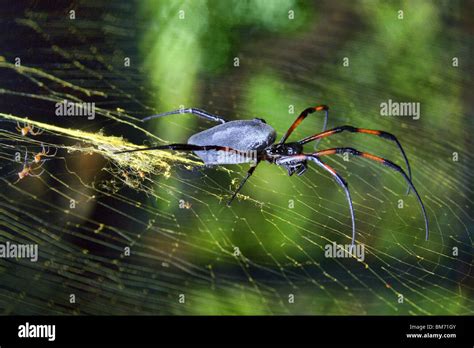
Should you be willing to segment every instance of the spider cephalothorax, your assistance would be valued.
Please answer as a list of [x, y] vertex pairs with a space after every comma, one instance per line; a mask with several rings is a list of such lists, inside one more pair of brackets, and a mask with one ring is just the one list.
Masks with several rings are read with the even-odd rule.
[[289, 156], [299, 155], [303, 153], [303, 146], [295, 142], [291, 143], [277, 144], [273, 144], [265, 149], [263, 159], [271, 163], [280, 165], [286, 168], [289, 176], [294, 174], [301, 175], [307, 170], [307, 161], [303, 161], [297, 160], [284, 163], [279, 163], [280, 158], [286, 158]]
[[300, 154], [303, 152], [303, 146], [299, 144], [296, 142], [291, 142], [293, 143], [277, 144], [273, 144], [266, 149], [267, 154], [270, 159], [282, 157], [280, 156], [290, 156]]
[[[313, 162], [331, 175], [344, 190], [348, 201], [352, 220], [352, 244], [355, 244], [355, 220], [351, 196], [347, 183], [335, 170], [321, 160], [323, 156], [348, 153], [352, 155], [365, 158], [384, 165], [400, 173], [408, 184], [408, 190], [414, 192], [419, 203], [425, 220], [426, 240], [429, 232], [427, 216], [423, 203], [411, 180], [411, 169], [405, 153], [397, 138], [392, 134], [384, 131], [361, 128], [346, 125], [327, 130], [328, 108], [325, 104], [305, 109], [293, 123], [277, 144], [275, 143], [276, 131], [262, 119], [227, 121], [220, 116], [211, 114], [203, 110], [191, 108], [172, 111], [147, 117], [142, 121], [173, 114], [192, 114], [221, 124], [193, 135], [189, 138], [187, 144], [171, 144], [131, 150], [119, 151], [118, 153], [153, 150], [165, 150], [192, 151], [196, 153], [206, 165], [216, 165], [250, 163], [251, 166], [246, 175], [227, 203], [230, 204], [259, 164], [264, 161], [284, 167], [290, 176], [294, 174], [301, 175], [305, 173], [309, 161]], [[341, 147], [322, 150], [310, 153], [304, 153], [302, 148], [305, 144], [319, 140], [344, 131], [374, 135], [394, 142], [398, 147], [405, 161], [408, 175], [401, 167], [390, 161], [380, 157], [348, 147]], [[287, 143], [286, 141], [295, 129], [307, 116], [316, 111], [325, 111], [325, 119], [322, 132], [317, 133], [296, 142]]]

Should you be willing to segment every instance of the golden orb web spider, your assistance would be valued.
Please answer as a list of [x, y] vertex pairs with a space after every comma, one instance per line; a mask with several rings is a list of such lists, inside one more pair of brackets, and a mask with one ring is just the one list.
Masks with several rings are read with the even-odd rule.
[[26, 122], [23, 123], [23, 127], [20, 126], [19, 122], [17, 122], [17, 125], [16, 130], [20, 132], [23, 135], [21, 136], [26, 136], [29, 134], [33, 135], [34, 136], [40, 135], [45, 131], [43, 130], [36, 130], [35, 132], [35, 128], [34, 126], [29, 124]]
[[28, 155], [28, 151], [26, 148], [25, 152], [25, 156], [24, 161], [23, 168], [21, 171], [17, 173], [18, 177], [18, 179], [15, 183], [23, 179], [28, 176], [33, 177], [39, 177], [43, 174], [44, 170], [44, 169], [38, 174], [36, 174], [32, 171], [39, 169], [43, 166], [44, 162], [44, 161], [40, 164], [34, 168], [33, 167], [34, 163], [39, 163], [34, 161], [33, 162], [30, 166], [27, 161]]
[[44, 146], [44, 144], [41, 144], [42, 150], [41, 152], [36, 153], [33, 157], [33, 162], [37, 164], [41, 162], [41, 161], [45, 161], [43, 159], [43, 157], [54, 157], [57, 153], [57, 148], [55, 148], [54, 153], [51, 153], [51, 148], [48, 146]]
[[[146, 117], [142, 121], [146, 121], [163, 116], [177, 114], [190, 114], [222, 124], [192, 135], [186, 144], [180, 143], [153, 146], [139, 149], [120, 151], [115, 153], [127, 153], [140, 151], [159, 150], [193, 151], [207, 165], [216, 165], [250, 163], [250, 169], [228, 202], [230, 204], [260, 163], [264, 161], [284, 167], [290, 176], [294, 174], [303, 175], [307, 169], [308, 161], [312, 161], [331, 175], [344, 191], [348, 202], [352, 221], [352, 246], [354, 246], [356, 238], [355, 216], [351, 197], [347, 182], [331, 167], [322, 161], [321, 157], [330, 155], [346, 153], [374, 161], [400, 173], [408, 185], [408, 193], [412, 190], [415, 194], [421, 208], [425, 223], [425, 239], [429, 238], [429, 227], [426, 211], [421, 198], [411, 180], [411, 169], [406, 154], [397, 138], [392, 134], [385, 131], [361, 128], [345, 125], [326, 130], [329, 108], [324, 104], [303, 110], [277, 144], [275, 141], [277, 132], [262, 119], [228, 121], [220, 116], [211, 114], [204, 110], [192, 108], [176, 110]], [[395, 143], [403, 156], [407, 168], [408, 174], [399, 166], [391, 161], [369, 153], [360, 151], [351, 147], [341, 147], [322, 150], [311, 153], [303, 153], [303, 145], [343, 132], [359, 133], [377, 136]], [[317, 111], [325, 111], [325, 119], [323, 131], [294, 142], [285, 143], [287, 139], [306, 117]]]

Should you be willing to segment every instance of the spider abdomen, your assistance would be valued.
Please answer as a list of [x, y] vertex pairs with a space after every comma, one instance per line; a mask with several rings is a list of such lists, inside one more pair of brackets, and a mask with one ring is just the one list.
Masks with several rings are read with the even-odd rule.
[[212, 145], [229, 147], [244, 152], [249, 152], [246, 156], [233, 153], [213, 150], [205, 151], [194, 151], [206, 165], [232, 164], [247, 163], [256, 160], [256, 156], [258, 152], [273, 144], [276, 138], [276, 133], [274, 129], [259, 119], [252, 120], [239, 120], [227, 122], [195, 134], [188, 139], [188, 144], [203, 146], [208, 146]]

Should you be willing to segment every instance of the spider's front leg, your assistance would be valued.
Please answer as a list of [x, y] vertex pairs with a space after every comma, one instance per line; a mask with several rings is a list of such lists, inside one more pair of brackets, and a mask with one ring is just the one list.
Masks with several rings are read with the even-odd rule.
[[285, 166], [290, 165], [292, 166], [298, 163], [305, 163], [305, 171], [306, 169], [306, 164], [307, 160], [310, 160], [316, 163], [316, 164], [327, 172], [331, 174], [338, 184], [344, 190], [349, 206], [352, 222], [352, 236], [351, 249], [355, 244], [356, 235], [355, 220], [355, 216], [351, 197], [347, 182], [331, 167], [319, 159], [317, 155], [311, 154], [297, 154], [299, 155], [285, 156], [280, 158], [274, 163]]
[[[359, 128], [348, 125], [344, 125], [325, 131], [321, 132], [305, 138], [297, 142], [299, 145], [303, 145], [313, 141], [318, 141], [324, 138], [340, 133], [347, 131], [353, 133], [359, 133], [373, 135], [389, 140], [395, 143], [399, 149], [407, 167], [408, 176], [411, 181], [412, 176], [411, 172], [411, 168], [408, 159], [404, 150], [401, 144], [397, 138], [392, 134], [384, 131], [371, 129]], [[408, 186], [407, 195], [410, 191], [410, 186]]]
[[[307, 161], [300, 161], [296, 163], [290, 163], [280, 164], [283, 166], [287, 169], [288, 175], [291, 176], [296, 173], [296, 175], [300, 176], [306, 172], [307, 168]], [[279, 164], [278, 162], [277, 160], [277, 164]]]

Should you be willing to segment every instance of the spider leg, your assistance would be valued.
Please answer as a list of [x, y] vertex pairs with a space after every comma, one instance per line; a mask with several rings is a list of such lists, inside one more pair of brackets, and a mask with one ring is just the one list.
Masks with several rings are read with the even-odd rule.
[[39, 129], [35, 131], [35, 126], [33, 125], [28, 125], [29, 129], [30, 129], [30, 133], [34, 136], [41, 135], [44, 131], [45, 130]]
[[314, 162], [319, 166], [326, 171], [331, 174], [336, 181], [343, 189], [345, 193], [349, 206], [352, 222], [352, 234], [351, 251], [355, 244], [356, 234], [355, 221], [355, 217], [352, 200], [347, 182], [330, 166], [325, 163], [321, 160], [314, 154], [299, 154], [301, 155], [287, 156], [283, 157], [278, 160], [277, 164], [282, 164], [294, 161], [299, 162], [307, 160], [310, 160]]
[[54, 152], [54, 154], [48, 154], [49, 157], [53, 157], [57, 155], [58, 151], [58, 149], [59, 148], [55, 147]]
[[412, 189], [416, 196], [421, 208], [425, 222], [426, 240], [428, 240], [429, 234], [429, 226], [426, 211], [423, 203], [418, 193], [411, 180], [407, 175], [403, 169], [394, 163], [386, 159], [373, 155], [369, 153], [359, 151], [353, 148], [347, 147], [341, 148], [335, 148], [319, 151], [312, 154], [318, 157], [327, 155], [349, 153], [354, 155], [372, 160], [384, 165], [400, 173], [404, 178], [409, 185], [410, 188]]
[[260, 162], [256, 162], [255, 164], [250, 167], [246, 175], [246, 176], [241, 182], [239, 186], [233, 194], [231, 198], [227, 203], [227, 206], [230, 206], [232, 202], [244, 185], [251, 175], [252, 175], [256, 168], [259, 163]]
[[332, 175], [336, 181], [343, 189], [346, 195], [346, 198], [348, 202], [351, 216], [352, 224], [352, 243], [351, 241], [352, 248], [355, 244], [356, 234], [355, 217], [353, 205], [348, 185], [346, 181], [331, 167], [322, 161], [318, 158], [313, 156], [309, 156], [308, 158], [318, 164], [320, 167], [324, 169]]
[[45, 169], [41, 169], [43, 170], [38, 174], [33, 174], [32, 170], [30, 170], [29, 176], [34, 177], [39, 177], [44, 173]]
[[54, 153], [49, 153], [53, 151], [51, 151], [51, 147], [50, 146], [46, 146], [45, 148], [44, 144], [41, 144], [42, 150], [42, 155], [48, 157], [53, 157], [57, 154], [58, 150], [58, 149], [56, 146], [54, 149]]
[[232, 148], [224, 146], [208, 145], [203, 146], [188, 144], [170, 144], [166, 145], [153, 146], [146, 148], [141, 148], [139, 149], [120, 151], [114, 153], [117, 154], [135, 152], [153, 150], [167, 150], [188, 151], [206, 151], [213, 150], [218, 151], [231, 152], [245, 156], [248, 152], [236, 150]]
[[36, 167], [34, 168], [36, 169], [43, 168], [41, 167], [45, 164], [43, 163], [48, 159], [42, 159], [44, 160], [40, 160], [40, 161]]
[[183, 113], [193, 114], [199, 117], [215, 122], [226, 123], [227, 121], [223, 118], [220, 116], [212, 114], [204, 110], [193, 108], [189, 108], [185, 109], [181, 109], [167, 112], [153, 115], [146, 117], [141, 122], [145, 122], [152, 119], [175, 114], [185, 114]]
[[[313, 141], [346, 131], [354, 133], [362, 133], [366, 134], [375, 135], [385, 139], [387, 139], [395, 143], [399, 149], [404, 159], [406, 166], [407, 166], [408, 176], [411, 181], [412, 177], [411, 168], [407, 157], [405, 152], [401, 144], [396, 137], [392, 134], [384, 131], [368, 129], [352, 127], [354, 126], [345, 125], [343, 126], [337, 127], [330, 130], [324, 131], [305, 138], [297, 142], [301, 145], [303, 145]], [[407, 190], [407, 195], [410, 191], [410, 184]]]
[[325, 119], [322, 132], [323, 131], [327, 130], [326, 129], [328, 118], [328, 110], [329, 110], [328, 106], [324, 105], [319, 105], [317, 106], [308, 108], [303, 111], [293, 123], [287, 131], [283, 136], [280, 141], [279, 144], [283, 144], [304, 119], [310, 114], [314, 113], [316, 111], [325, 111]]

